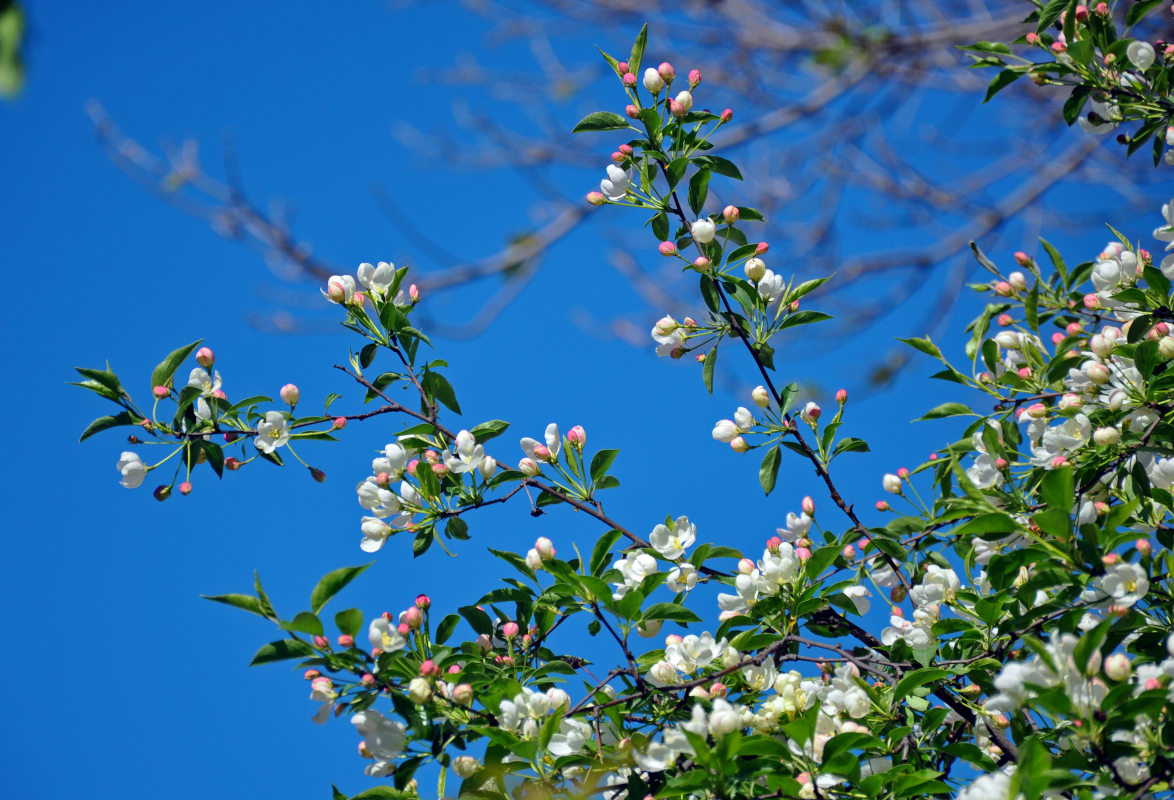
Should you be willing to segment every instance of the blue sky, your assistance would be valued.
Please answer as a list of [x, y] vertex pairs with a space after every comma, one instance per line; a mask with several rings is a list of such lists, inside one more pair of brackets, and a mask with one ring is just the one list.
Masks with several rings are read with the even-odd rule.
[[[136, 396], [147, 396], [150, 368], [174, 347], [202, 337], [213, 348], [230, 397], [275, 393], [287, 381], [299, 384], [306, 409], [338, 390], [337, 410], [358, 411], [362, 395], [329, 367], [344, 362], [353, 340], [330, 328], [301, 336], [269, 336], [248, 323], [249, 314], [272, 309], [275, 285], [260, 257], [157, 201], [111, 166], [94, 139], [82, 106], [96, 97], [125, 131], [145, 142], [192, 135], [215, 174], [221, 133], [230, 127], [254, 199], [282, 196], [296, 203], [298, 231], [338, 264], [392, 258], [430, 266], [388, 223], [369, 194], [373, 180], [388, 188], [414, 224], [469, 259], [486, 255], [528, 222], [535, 200], [510, 172], [453, 172], [398, 145], [389, 131], [404, 118], [426, 129], [447, 126], [460, 89], [416, 83], [419, 71], [444, 68], [462, 51], [500, 68], [530, 69], [528, 51], [487, 48], [483, 21], [441, 4], [394, 11], [381, 4], [258, 3], [202, 6], [33, 2], [25, 94], [0, 108], [0, 151], [4, 156], [0, 227], [10, 290], [2, 295], [11, 383], [0, 401], [8, 429], [3, 489], [7, 509], [1, 576], [9, 596], [8, 722], [0, 729], [5, 793], [43, 798], [88, 797], [328, 797], [331, 781], [350, 794], [368, 787], [349, 724], [312, 725], [308, 686], [281, 666], [247, 669], [252, 652], [276, 635], [265, 623], [198, 597], [248, 589], [257, 568], [279, 609], [289, 615], [304, 608], [317, 577], [336, 566], [363, 563], [354, 490], [375, 450], [394, 437], [385, 418], [347, 429], [344, 443], [299, 448], [329, 479], [318, 486], [300, 469], [251, 468], [219, 481], [201, 472], [191, 496], [157, 504], [145, 489], [121, 489], [114, 466], [124, 443], [116, 432], [77, 444], [83, 426], [107, 410], [97, 397], [67, 386], [73, 365], [100, 366], [107, 358]], [[704, 395], [696, 365], [669, 362], [571, 323], [572, 308], [610, 312], [639, 307], [601, 260], [609, 241], [590, 225], [556, 246], [541, 274], [482, 339], [437, 343], [466, 414], [454, 427], [502, 417], [514, 426], [490, 451], [504, 461], [518, 458], [517, 437], [539, 436], [548, 421], [587, 427], [590, 448], [622, 447], [608, 512], [640, 532], [668, 515], [689, 514], [703, 539], [756, 551], [804, 494], [813, 494], [831, 528], [843, 526], [803, 465], [785, 458], [775, 495], [762, 499], [754, 456], [741, 458], [710, 439], [712, 423], [749, 399]], [[600, 532], [586, 519], [558, 511], [533, 520], [522, 506], [494, 509], [471, 521], [473, 537], [455, 561], [436, 550], [412, 562], [406, 541], [392, 541], [376, 564], [328, 609], [401, 610], [420, 592], [429, 592], [444, 613], [494, 587], [499, 573], [485, 546], [523, 551], [544, 534], [565, 552]], [[950, 424], [907, 425], [911, 417], [959, 393], [923, 381], [931, 366], [923, 362], [888, 393], [850, 404], [845, 432], [868, 438], [875, 453], [842, 464], [844, 493], [865, 509], [878, 498], [880, 473], [916, 463], [951, 436]], [[885, 352], [890, 339], [879, 329], [786, 376], [809, 379], [829, 409], [836, 387], [859, 387], [862, 369]], [[571, 65], [594, 64], [596, 42], [620, 52], [636, 31], [619, 26], [569, 41], [560, 56]], [[595, 188], [614, 141], [599, 137], [600, 169], [558, 171], [558, 187], [571, 197]], [[569, 127], [585, 112], [623, 98], [603, 88], [556, 106]], [[470, 313], [477, 292], [425, 299], [437, 317], [459, 321]], [[1098, 228], [1060, 242], [1081, 261], [1107, 238]], [[312, 289], [303, 294], [313, 319], [327, 319]], [[1140, 237], [1154, 226], [1148, 219], [1121, 229]], [[658, 259], [650, 241], [638, 259]], [[722, 359], [747, 368], [731, 348]], [[959, 320], [978, 308], [968, 299]]]

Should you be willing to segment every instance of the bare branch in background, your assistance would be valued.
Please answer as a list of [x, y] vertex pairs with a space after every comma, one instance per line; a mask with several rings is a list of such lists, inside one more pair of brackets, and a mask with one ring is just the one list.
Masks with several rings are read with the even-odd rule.
[[[958, 46], [984, 40], [1012, 41], [1028, 27], [1004, 22], [1027, 13], [1023, 1], [856, 3], [673, 2], [614, 0], [469, 3], [466, 7], [485, 21], [487, 45], [529, 50], [534, 68], [520, 71], [493, 67], [493, 52], [457, 55], [449, 69], [429, 69], [429, 79], [462, 87], [464, 100], [453, 111], [459, 130], [422, 131], [401, 123], [394, 131], [400, 143], [446, 167], [517, 171], [543, 213], [535, 229], [482, 256], [466, 257], [421, 233], [383, 190], [374, 193], [398, 236], [439, 267], [416, 272], [415, 281], [429, 294], [474, 286], [481, 305], [464, 321], [432, 320], [441, 335], [464, 337], [480, 334], [522, 292], [561, 240], [595, 217], [581, 200], [603, 172], [606, 144], [568, 133], [582, 114], [618, 96], [618, 83], [607, 67], [583, 55], [568, 62], [565, 54], [582, 51], [582, 31], [608, 32], [649, 22], [655, 54], [704, 53], [703, 64], [676, 64], [679, 75], [696, 66], [705, 72], [696, 100], [703, 107], [708, 85], [719, 85], [735, 111], [735, 123], [714, 139], [715, 146], [731, 150], [756, 178], [751, 186], [713, 184], [710, 203], [757, 206], [770, 220], [760, 236], [773, 244], [767, 262], [776, 270], [805, 278], [836, 271], [835, 291], [812, 298], [818, 306], [841, 312], [839, 331], [825, 345], [835, 347], [913, 299], [929, 312], [901, 319], [901, 334], [940, 332], [971, 269], [967, 242], [979, 238], [988, 252], [1025, 249], [1042, 230], [1061, 234], [1090, 215], [1148, 205], [1153, 171], [1140, 161], [1125, 168], [1085, 133], [1048, 127], [1060, 95], [1030, 86], [1011, 88], [996, 109], [998, 123], [972, 123], [991, 74], [965, 70]], [[96, 105], [91, 110], [99, 138], [117, 165], [166, 202], [261, 250], [274, 273], [284, 279], [314, 282], [354, 268], [322, 260], [293, 231], [280, 209], [261, 209], [247, 198], [229, 146], [222, 180], [201, 169], [192, 145], [168, 148], [157, 156], [129, 140]], [[684, 314], [693, 284], [667, 272], [646, 242], [608, 230], [598, 232], [616, 244], [610, 262], [647, 311], [600, 321], [579, 309], [571, 317], [583, 327], [645, 347], [650, 320], [665, 312]], [[1103, 186], [1104, 208], [1035, 200], [1076, 186]], [[901, 365], [892, 355], [873, 354], [871, 382], [884, 382]], [[258, 323], [275, 330], [297, 330], [298, 314], [282, 311]], [[584, 169], [581, 184], [567, 197], [555, 170]], [[1054, 210], [1023, 216], [1029, 205]]]

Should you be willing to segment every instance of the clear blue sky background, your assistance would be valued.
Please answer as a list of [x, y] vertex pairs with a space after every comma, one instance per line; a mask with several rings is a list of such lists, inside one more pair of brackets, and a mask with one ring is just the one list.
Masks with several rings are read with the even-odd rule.
[[[0, 245], [9, 289], [2, 296], [9, 387], [0, 400], [6, 427], [2, 577], [7, 596], [6, 722], [0, 729], [0, 785], [8, 797], [324, 798], [332, 781], [350, 794], [369, 787], [349, 724], [312, 725], [308, 686], [282, 666], [245, 667], [257, 647], [277, 636], [266, 623], [198, 597], [248, 589], [258, 568], [279, 610], [293, 616], [323, 571], [362, 562], [354, 489], [375, 451], [393, 436], [387, 418], [348, 429], [344, 444], [303, 446], [300, 451], [330, 476], [319, 486], [300, 469], [251, 468], [219, 482], [202, 472], [190, 497], [155, 503], [149, 489], [123, 490], [113, 466], [125, 444], [117, 432], [77, 444], [81, 428], [108, 409], [97, 397], [65, 385], [73, 366], [110, 362], [137, 396], [146, 397], [150, 370], [168, 350], [201, 337], [214, 348], [229, 397], [275, 392], [287, 381], [299, 384], [308, 409], [334, 389], [344, 394], [335, 409], [355, 412], [362, 395], [331, 369], [353, 342], [340, 332], [287, 337], [262, 334], [245, 322], [249, 312], [273, 307], [262, 290], [275, 284], [256, 255], [153, 199], [110, 165], [93, 138], [82, 104], [98, 97], [124, 130], [148, 143], [170, 136], [195, 135], [214, 166], [222, 130], [234, 130], [246, 181], [259, 199], [278, 194], [296, 201], [300, 232], [333, 261], [349, 264], [411, 254], [368, 195], [372, 180], [386, 184], [417, 226], [471, 257], [486, 255], [526, 224], [530, 195], [509, 172], [453, 174], [400, 148], [388, 133], [399, 118], [443, 126], [461, 90], [417, 85], [415, 72], [449, 66], [457, 52], [475, 52], [486, 64], [528, 70], [529, 52], [485, 48], [483, 22], [446, 3], [393, 12], [381, 3], [86, 4], [31, 0], [28, 84], [21, 100], [0, 106]], [[606, 245], [591, 225], [555, 247], [542, 274], [482, 340], [438, 343], [467, 415], [453, 426], [501, 417], [514, 426], [490, 451], [513, 462], [520, 435], [538, 436], [550, 420], [587, 427], [590, 448], [622, 446], [615, 470], [625, 485], [606, 500], [609, 513], [641, 532], [668, 514], [689, 514], [705, 539], [755, 552], [805, 493], [814, 494], [830, 527], [844, 525], [803, 465], [785, 458], [777, 492], [766, 502], [757, 485], [757, 458], [740, 458], [709, 438], [712, 424], [749, 398], [706, 397], [694, 364], [674, 363], [578, 328], [564, 317], [571, 304], [607, 312], [637, 306], [601, 259]], [[550, 536], [565, 555], [600, 531], [589, 521], [558, 510], [535, 521], [521, 504], [472, 519], [473, 538], [455, 561], [436, 550], [412, 562], [406, 541], [392, 541], [373, 568], [327, 609], [400, 610], [424, 590], [444, 613], [494, 587], [500, 571], [485, 546], [525, 550], [538, 535]], [[923, 381], [931, 368], [922, 361], [891, 392], [850, 405], [846, 431], [869, 438], [875, 453], [841, 463], [845, 494], [866, 510], [880, 494], [880, 473], [918, 462], [950, 437], [950, 424], [906, 424], [926, 409], [958, 394]], [[881, 330], [797, 371], [820, 388], [825, 408], [838, 385], [859, 386], [862, 368], [889, 347]], [[570, 64], [592, 63], [595, 43], [622, 51], [636, 31], [618, 28], [584, 32], [559, 55]], [[569, 127], [586, 111], [621, 102], [622, 95], [603, 86], [555, 107]], [[599, 137], [600, 169], [562, 173], [560, 187], [573, 197], [595, 187], [614, 141]], [[427, 298], [439, 315], [459, 322], [471, 311], [468, 296]], [[1099, 229], [1066, 244], [1076, 261], [1096, 251], [1106, 235]], [[1157, 217], [1118, 225], [1131, 236], [1147, 235]], [[977, 306], [968, 299], [958, 317], [968, 319]], [[724, 358], [746, 368], [732, 348]]]

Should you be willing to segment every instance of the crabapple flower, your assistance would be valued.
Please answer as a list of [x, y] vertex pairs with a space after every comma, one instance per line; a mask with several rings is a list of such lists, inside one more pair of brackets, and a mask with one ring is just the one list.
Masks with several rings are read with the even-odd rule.
[[262, 453], [269, 454], [289, 441], [289, 427], [288, 420], [281, 412], [270, 411], [265, 414], [264, 418], [257, 423], [257, 433], [254, 440], [257, 447]]
[[606, 167], [607, 177], [601, 181], [600, 188], [602, 193], [608, 200], [615, 201], [623, 200], [628, 194], [631, 175], [613, 162]]
[[468, 430], [461, 430], [457, 435], [455, 445], [456, 455], [451, 455], [446, 459], [445, 464], [450, 472], [459, 473], [469, 472], [478, 469], [485, 457], [483, 446], [476, 443], [473, 435]]
[[666, 560], [674, 560], [682, 556], [687, 548], [693, 544], [696, 538], [696, 526], [690, 523], [687, 516], [680, 516], [675, 521], [671, 530], [665, 524], [658, 524], [653, 530], [649, 538], [651, 544]]
[[697, 568], [692, 563], [684, 562], [671, 570], [665, 584], [668, 589], [675, 593], [679, 593], [691, 590], [695, 587], [699, 579]]
[[756, 283], [756, 287], [760, 296], [762, 296], [768, 305], [773, 303], [782, 298], [785, 287], [785, 282], [781, 275], [777, 275], [773, 271], [765, 269], [762, 276]]
[[743, 433], [753, 427], [756, 423], [755, 419], [750, 411], [744, 407], [739, 407], [734, 414], [734, 422]]
[[801, 420], [809, 424], [813, 424], [818, 420], [821, 413], [821, 408], [816, 402], [808, 402], [800, 413]]
[[364, 262], [359, 265], [357, 272], [358, 281], [374, 296], [384, 296], [394, 280], [396, 272], [394, 264], [386, 262], [380, 262], [376, 265]]
[[406, 726], [401, 722], [385, 718], [379, 712], [372, 709], [367, 709], [352, 715], [351, 721], [360, 735], [364, 737], [364, 748], [377, 760], [377, 764], [389, 762], [399, 757], [403, 752], [407, 743]]
[[1135, 40], [1127, 47], [1126, 54], [1130, 62], [1140, 70], [1145, 71], [1154, 63], [1155, 57], [1155, 51], [1152, 45], [1147, 42], [1139, 40]]
[[701, 218], [692, 223], [691, 228], [692, 237], [700, 244], [706, 244], [710, 242], [714, 239], [716, 232], [716, 226], [709, 218]]
[[1126, 608], [1133, 606], [1149, 591], [1149, 581], [1144, 568], [1138, 565], [1126, 563], [1117, 563], [1107, 568], [1107, 574], [1097, 579], [1096, 584], [1098, 588], [1112, 598], [1115, 605]]
[[841, 592], [851, 600], [855, 607], [858, 614], [862, 615], [867, 614], [870, 608], [870, 601], [871, 593], [866, 587], [855, 585], [846, 587]]
[[[534, 461], [545, 461], [552, 462], [557, 461], [561, 448], [561, 437], [556, 423], [550, 423], [547, 427], [544, 434], [545, 446], [532, 438], [526, 437], [520, 440], [520, 445], [524, 452], [526, 457]], [[537, 451], [536, 448], [544, 448]]]
[[743, 432], [734, 421], [724, 419], [717, 422], [712, 432], [712, 437], [719, 442], [728, 443]]
[[346, 304], [353, 301], [356, 289], [355, 278], [349, 275], [335, 275], [328, 278], [327, 289], [321, 293], [329, 300], [337, 304]]
[[388, 538], [394, 531], [389, 525], [376, 517], [364, 516], [361, 521], [361, 529], [363, 537], [359, 547], [366, 553], [376, 552], [382, 548]]
[[683, 348], [685, 341], [685, 329], [673, 317], [666, 315], [657, 322], [651, 332], [652, 337], [658, 344], [656, 350], [657, 356], [671, 356], [679, 348]]
[[141, 460], [138, 454], [132, 451], [124, 451], [116, 465], [122, 476], [120, 483], [124, 487], [132, 489], [140, 486], [148, 473], [149, 469]]
[[885, 491], [891, 494], [897, 495], [901, 494], [903, 489], [902, 485], [902, 481], [900, 477], [894, 474], [889, 473], [884, 475], [882, 481], [882, 486]]
[[212, 376], [204, 368], [198, 367], [192, 369], [189, 375], [187, 386], [199, 389], [202, 396], [206, 397], [211, 396], [216, 392], [220, 390], [222, 386], [222, 380], [219, 372], [216, 370]]

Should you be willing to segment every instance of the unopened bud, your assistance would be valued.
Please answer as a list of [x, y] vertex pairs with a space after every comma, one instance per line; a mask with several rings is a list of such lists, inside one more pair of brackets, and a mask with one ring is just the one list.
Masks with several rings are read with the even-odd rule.
[[711, 260], [704, 256], [698, 256], [693, 263], [695, 268], [704, 271], [709, 269], [711, 265]]
[[1111, 446], [1117, 443], [1120, 438], [1120, 432], [1118, 428], [1111, 426], [1106, 426], [1097, 429], [1093, 434], [1093, 438], [1096, 444], [1100, 446]]
[[354, 636], [347, 634], [343, 634], [338, 637], [337, 642], [340, 647], [351, 648], [354, 644]]
[[316, 635], [313, 640], [315, 646], [321, 649], [329, 648], [329, 640], [324, 636], [320, 635]]
[[167, 397], [169, 393], [169, 389], [165, 386], [160, 385], [154, 387], [152, 391], [153, 395], [157, 398], [161, 399]]
[[760, 280], [764, 277], [766, 270], [766, 265], [762, 259], [755, 257], [748, 260], [744, 266], [744, 272], [748, 280], [756, 282]]
[[731, 121], [733, 114], [732, 109], [726, 108], [720, 116], [721, 121], [723, 124]]
[[666, 84], [671, 84], [676, 77], [675, 70], [669, 62], [663, 62], [657, 67], [657, 72]]
[[764, 408], [768, 406], [770, 402], [770, 396], [768, 391], [765, 386], [759, 385], [751, 393], [754, 403], [759, 407]]
[[663, 241], [658, 245], [658, 249], [661, 255], [668, 257], [675, 255], [677, 253], [677, 249], [675, 243], [671, 241]]
[[402, 618], [404, 623], [412, 630], [418, 629], [423, 624], [423, 612], [414, 606], [406, 610]]
[[904, 586], [895, 586], [890, 591], [890, 601], [895, 604], [903, 602], [907, 596], [907, 591]]
[[1106, 658], [1103, 665], [1104, 671], [1107, 677], [1118, 682], [1127, 680], [1132, 675], [1132, 666], [1128, 656], [1122, 653], [1116, 653]]
[[510, 639], [518, 635], [520, 629], [516, 622], [508, 621], [502, 626], [501, 631], [502, 634], [505, 638]]
[[171, 486], [161, 485], [154, 490], [153, 497], [157, 500], [161, 502], [167, 499], [171, 493]]
[[724, 208], [722, 213], [724, 221], [728, 224], [735, 224], [740, 218], [740, 211], [738, 207], [731, 205], [729, 205]]
[[597, 191], [591, 191], [586, 196], [586, 201], [593, 206], [599, 206], [604, 205], [607, 201], [603, 194]]
[[756, 566], [754, 562], [748, 558], [744, 558], [739, 561], [738, 568], [739, 573], [745, 575], [749, 575], [753, 573], [756, 568]]
[[312, 478], [317, 482], [322, 483], [326, 480], [326, 475], [323, 470], [313, 467], [308, 468]]
[[702, 75], [699, 69], [694, 69], [690, 71], [688, 78], [691, 89], [699, 85], [702, 80]]
[[806, 495], [801, 502], [801, 508], [803, 512], [809, 516], [814, 516], [815, 512], [815, 505], [812, 497]]
[[546, 537], [540, 537], [535, 541], [534, 548], [542, 560], [547, 561], [551, 560], [555, 557], [556, 551], [551, 540]]
[[877, 510], [882, 512], [890, 509], [889, 502], [882, 500], [876, 502], [875, 506]]
[[628, 104], [625, 108], [625, 113], [629, 118], [634, 119], [639, 118], [639, 109], [636, 105], [632, 104]]
[[414, 602], [417, 609], [424, 610], [428, 610], [431, 606], [431, 601], [428, 595], [423, 593], [418, 595]]
[[746, 453], [751, 447], [742, 436], [737, 436], [730, 441], [730, 446], [736, 453]]
[[208, 368], [212, 367], [214, 362], [214, 355], [212, 350], [207, 347], [200, 347], [196, 354], [196, 361], [201, 367]]
[[626, 87], [631, 88], [635, 87], [638, 81], [636, 76], [632, 73], [628, 72], [622, 76], [622, 82]]
[[1005, 281], [998, 281], [993, 285], [993, 290], [998, 296], [1007, 297], [1013, 295], [1013, 290], [1011, 284]]
[[279, 392], [279, 396], [283, 402], [293, 406], [297, 403], [300, 398], [300, 393], [298, 387], [291, 383], [283, 386]]
[[453, 701], [459, 705], [468, 707], [472, 704], [474, 697], [474, 691], [470, 684], [458, 684], [454, 689], [452, 695]]
[[192, 486], [190, 482], [186, 481], [179, 485], [179, 489], [180, 493], [186, 496], [190, 494], [192, 490]]

